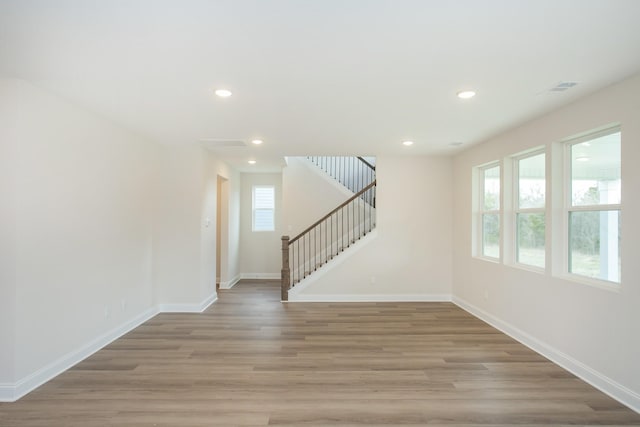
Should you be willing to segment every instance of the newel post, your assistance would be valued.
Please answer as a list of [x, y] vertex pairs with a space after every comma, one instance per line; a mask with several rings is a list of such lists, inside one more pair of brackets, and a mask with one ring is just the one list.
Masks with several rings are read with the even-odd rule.
[[282, 236], [282, 259], [281, 282], [281, 301], [288, 301], [288, 291], [290, 287], [290, 281], [289, 258], [289, 236]]

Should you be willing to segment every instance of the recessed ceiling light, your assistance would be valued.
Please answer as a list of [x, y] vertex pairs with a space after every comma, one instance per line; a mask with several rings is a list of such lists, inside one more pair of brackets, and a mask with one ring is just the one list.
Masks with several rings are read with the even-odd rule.
[[218, 97], [227, 98], [225, 97], [229, 97], [233, 94], [232, 93], [230, 90], [224, 89], [217, 89], [216, 91], [215, 89], [215, 93]]
[[452, 146], [456, 147], [459, 146], [463, 145], [463, 142], [455, 141], [454, 142], [450, 142], [449, 145]]
[[409, 140], [405, 141], [403, 141], [402, 144], [406, 146], [410, 146], [414, 144], [414, 142]]
[[260, 145], [264, 142], [263, 141], [259, 139], [255, 139], [251, 141], [252, 143], [252, 144], [256, 145]]
[[252, 165], [256, 164], [256, 160], [248, 160], [248, 163]]
[[578, 156], [575, 161], [586, 162], [590, 160], [590, 157], [586, 156]]
[[457, 93], [457, 96], [462, 99], [469, 99], [475, 96], [476, 94], [476, 92], [471, 90], [465, 90]]

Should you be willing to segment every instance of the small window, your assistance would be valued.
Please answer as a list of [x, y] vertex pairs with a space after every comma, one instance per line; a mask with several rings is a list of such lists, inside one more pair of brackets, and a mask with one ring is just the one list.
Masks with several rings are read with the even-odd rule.
[[570, 179], [568, 183], [569, 200], [567, 213], [568, 217], [568, 269], [569, 273], [612, 282], [620, 283], [621, 271], [620, 244], [621, 230], [621, 131], [618, 128], [569, 142], [568, 147], [570, 166]]
[[501, 190], [500, 179], [500, 173], [501, 169], [499, 165], [494, 164], [480, 169], [482, 187], [481, 192], [480, 209], [479, 209], [481, 229], [481, 256], [500, 259], [500, 235], [501, 207], [500, 194]]
[[545, 161], [545, 152], [539, 152], [516, 159], [517, 181], [516, 185], [517, 193], [517, 199], [515, 208], [516, 228], [516, 259], [518, 263], [541, 268], [545, 268], [545, 250], [546, 220], [545, 216], [546, 194]]
[[273, 186], [253, 186], [252, 215], [252, 231], [275, 231], [275, 190]]

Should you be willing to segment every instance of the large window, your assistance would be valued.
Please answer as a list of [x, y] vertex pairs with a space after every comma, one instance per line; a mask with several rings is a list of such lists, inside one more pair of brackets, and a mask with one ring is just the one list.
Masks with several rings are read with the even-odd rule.
[[500, 234], [501, 212], [501, 184], [500, 175], [501, 169], [499, 164], [493, 164], [480, 169], [481, 186], [480, 209], [479, 208], [481, 231], [481, 255], [485, 257], [500, 259]]
[[545, 169], [545, 152], [537, 152], [516, 158], [515, 165], [517, 182], [516, 186], [517, 196], [515, 206], [516, 254], [516, 262], [527, 265], [541, 268], [545, 268], [545, 223], [546, 188]]
[[275, 231], [275, 190], [273, 186], [253, 186], [252, 197], [252, 231]]
[[553, 275], [579, 281], [586, 284], [613, 289], [621, 282], [621, 200], [622, 196], [621, 153], [621, 127], [608, 126], [576, 137], [506, 157], [503, 161], [473, 167], [473, 223], [472, 255], [540, 272], [550, 271]]
[[569, 196], [567, 213], [568, 221], [568, 272], [574, 274], [619, 283], [621, 275], [620, 248], [621, 176], [621, 134], [619, 128], [584, 137], [567, 143], [568, 157], [570, 164], [570, 178], [567, 183]]

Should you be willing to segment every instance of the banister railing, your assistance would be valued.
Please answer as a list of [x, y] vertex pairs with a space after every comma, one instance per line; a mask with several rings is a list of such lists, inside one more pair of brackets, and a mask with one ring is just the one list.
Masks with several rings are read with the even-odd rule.
[[[281, 294], [283, 302], [288, 300], [288, 290], [374, 229], [376, 220], [375, 203], [376, 182], [375, 180], [296, 236], [291, 239], [287, 236], [282, 236], [282, 253], [283, 251], [281, 278], [282, 287]], [[372, 203], [366, 202], [371, 199]]]
[[[376, 179], [376, 167], [362, 157], [348, 156], [307, 156], [308, 159], [326, 173], [352, 192], [355, 193], [359, 192], [371, 183]], [[364, 200], [371, 204], [371, 200]]]
[[376, 167], [363, 158], [364, 157], [358, 156], [357, 159], [358, 159], [362, 162], [368, 167], [372, 170], [375, 171]]

